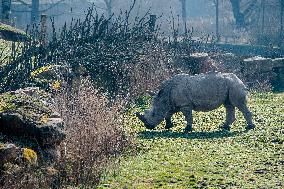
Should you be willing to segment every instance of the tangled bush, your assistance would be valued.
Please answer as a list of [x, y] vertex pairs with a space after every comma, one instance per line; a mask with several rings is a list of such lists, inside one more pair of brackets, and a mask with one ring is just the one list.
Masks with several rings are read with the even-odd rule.
[[[129, 11], [122, 13], [115, 18], [107, 18], [103, 15], [99, 16], [92, 6], [88, 11], [84, 20], [74, 20], [69, 26], [65, 25], [59, 32], [54, 28], [49, 41], [47, 45], [42, 45], [39, 40], [41, 35], [39, 29], [34, 26], [29, 33], [33, 40], [24, 44], [22, 50], [22, 55], [14, 58], [13, 61], [3, 68], [0, 68], [0, 92], [12, 90], [23, 87], [34, 85], [40, 85], [30, 75], [43, 67], [47, 67], [54, 65], [69, 67], [74, 77], [82, 74], [80, 70], [84, 70], [83, 75], [89, 75], [91, 78], [92, 84], [109, 96], [126, 95], [132, 92], [133, 81], [143, 77], [137, 78], [133, 77], [135, 73], [147, 68], [151, 69], [158, 68], [166, 72], [161, 75], [168, 74], [170, 65], [180, 54], [189, 54], [193, 50], [191, 44], [190, 34], [189, 30], [183, 39], [188, 39], [179, 44], [177, 42], [177, 32], [174, 28], [174, 36], [173, 40], [165, 40], [158, 26], [154, 27], [148, 18], [150, 14], [148, 12], [140, 18], [133, 18], [131, 11], [136, 1], [135, 0]], [[155, 74], [156, 77], [160, 77], [161, 71], [155, 71], [147, 74], [143, 78], [147, 78], [149, 74]], [[161, 79], [165, 79], [164, 75]]]
[[93, 187], [97, 185], [104, 170], [111, 157], [119, 156], [123, 151], [129, 147], [130, 143], [130, 139], [122, 129], [122, 113], [124, 104], [123, 100], [116, 100], [115, 102], [111, 102], [103, 95], [99, 94], [97, 90], [94, 89], [88, 80], [83, 80], [78, 90], [76, 95], [71, 95], [67, 93], [60, 95], [59, 98], [58, 107], [66, 123], [67, 138], [61, 147], [61, 158], [59, 164], [59, 173], [60, 183], [64, 185], [81, 186], [91, 186]]

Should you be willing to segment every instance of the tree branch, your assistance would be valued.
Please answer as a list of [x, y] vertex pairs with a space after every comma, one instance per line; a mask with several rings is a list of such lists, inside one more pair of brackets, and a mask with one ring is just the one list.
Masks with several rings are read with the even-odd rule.
[[65, 1], [66, 0], [61, 0], [53, 4], [49, 7], [45, 9], [40, 11], [40, 12], [44, 12], [51, 9], [57, 5]]

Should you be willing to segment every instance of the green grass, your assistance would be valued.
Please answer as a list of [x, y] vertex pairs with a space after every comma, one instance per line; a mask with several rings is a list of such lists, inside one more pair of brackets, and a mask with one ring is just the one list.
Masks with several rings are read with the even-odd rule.
[[5, 65], [8, 61], [9, 60], [9, 56], [11, 53], [11, 42], [10, 42], [3, 40], [0, 39], [0, 68]]
[[182, 114], [177, 114], [174, 118], [175, 128], [171, 131], [164, 131], [162, 125], [153, 131], [146, 130], [133, 114], [138, 109], [135, 109], [126, 116], [126, 127], [137, 138], [137, 146], [138, 152], [134, 155], [129, 155], [122, 157], [114, 164], [113, 168], [107, 171], [99, 188], [213, 188], [284, 188], [284, 109], [283, 105], [284, 101], [284, 93], [278, 94], [267, 93], [269, 94], [256, 94], [252, 95], [249, 105], [254, 114], [254, 120], [256, 124], [256, 129], [248, 132], [245, 131], [245, 121], [240, 112], [237, 112], [237, 120], [232, 127], [231, 132], [225, 132], [219, 131], [218, 126], [223, 122], [225, 115], [224, 107], [208, 113], [194, 112], [194, 132], [187, 134], [181, 133], [185, 123]]

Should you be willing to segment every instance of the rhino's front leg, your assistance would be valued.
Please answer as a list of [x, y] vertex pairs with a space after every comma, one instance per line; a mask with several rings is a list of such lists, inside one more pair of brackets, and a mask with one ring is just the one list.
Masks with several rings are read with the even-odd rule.
[[174, 126], [171, 120], [171, 118], [174, 113], [173, 112], [169, 112], [169, 114], [168, 112], [165, 118], [166, 122], [166, 124], [165, 129], [169, 129], [173, 127]]
[[185, 133], [190, 132], [193, 130], [192, 127], [193, 120], [192, 115], [192, 108], [190, 107], [184, 107], [180, 109], [182, 110], [181, 111], [184, 115], [187, 122], [187, 124], [184, 130]]

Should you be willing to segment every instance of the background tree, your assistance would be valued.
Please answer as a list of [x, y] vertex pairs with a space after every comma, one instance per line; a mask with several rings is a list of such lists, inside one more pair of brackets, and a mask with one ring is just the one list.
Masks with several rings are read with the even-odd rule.
[[31, 11], [31, 23], [37, 23], [39, 20], [39, 13], [40, 15], [39, 11], [39, 7], [40, 3], [39, 0], [32, 0]]
[[182, 12], [182, 19], [185, 26], [186, 26], [187, 14], [186, 4], [187, 0], [180, 0], [181, 4]]
[[241, 0], [230, 0], [230, 1], [232, 8], [233, 13], [235, 20], [235, 24], [239, 27], [243, 27], [243, 28], [250, 24], [250, 22], [248, 22], [249, 18], [257, 7], [258, 1], [256, 0], [250, 0], [245, 3], [246, 5], [245, 7], [244, 5], [243, 11], [241, 5]]
[[1, 18], [3, 22], [8, 24], [10, 22], [11, 6], [11, 0], [2, 0], [2, 11], [1, 15], [2, 15], [1, 17], [3, 18]]
[[113, 4], [114, 0], [104, 0], [106, 7], [106, 9], [108, 17], [111, 17], [112, 15]]
[[280, 18], [280, 37], [284, 36], [283, 35], [283, 21], [284, 7], [284, 0], [280, 0], [281, 9]]

